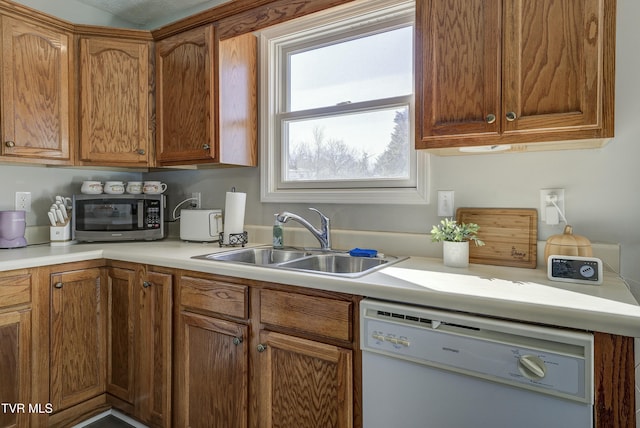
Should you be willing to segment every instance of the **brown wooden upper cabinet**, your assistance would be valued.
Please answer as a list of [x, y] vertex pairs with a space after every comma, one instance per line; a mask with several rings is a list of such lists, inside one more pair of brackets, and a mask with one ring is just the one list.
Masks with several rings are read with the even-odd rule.
[[18, 20], [8, 16], [2, 16], [2, 52], [1, 91], [2, 107], [1, 111], [2, 141], [0, 147], [0, 155], [3, 161], [12, 161], [54, 164], [73, 164], [71, 145], [74, 137], [72, 130], [73, 119], [72, 84], [70, 74], [73, 70], [74, 53], [72, 33], [52, 27], [41, 26], [22, 19]]
[[483, 145], [527, 143], [609, 138], [613, 136], [615, 28], [615, 0], [543, 0], [537, 1], [503, 0], [419, 0], [417, 4], [416, 45], [416, 149], [436, 149]]
[[156, 47], [156, 111], [157, 117], [156, 140], [156, 160], [158, 165], [172, 165], [206, 163], [255, 166], [257, 162], [257, 47], [255, 36], [249, 34], [222, 40], [216, 39], [214, 25], [207, 25], [157, 41]]
[[133, 166], [148, 166], [151, 158], [152, 141], [150, 103], [151, 86], [150, 81], [150, 41], [138, 40], [121, 40], [114, 37], [105, 38], [97, 37], [81, 37], [79, 42], [80, 56], [80, 129], [79, 160], [83, 164]]

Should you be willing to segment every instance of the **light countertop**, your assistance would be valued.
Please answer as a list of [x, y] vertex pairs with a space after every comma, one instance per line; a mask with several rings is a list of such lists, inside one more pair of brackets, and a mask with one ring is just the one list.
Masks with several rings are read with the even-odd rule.
[[571, 328], [597, 331], [640, 338], [640, 307], [622, 279], [612, 272], [605, 272], [603, 285], [575, 284], [549, 281], [543, 268], [534, 269], [514, 268], [472, 264], [467, 268], [446, 268], [438, 258], [414, 257], [359, 278], [345, 278], [319, 274], [313, 274], [263, 267], [194, 259], [190, 257], [228, 250], [215, 243], [188, 243], [176, 240], [163, 240], [150, 242], [82, 244], [54, 247], [44, 244], [9, 250], [0, 250], [0, 271], [4, 271], [103, 258], [218, 274], [347, 293], [444, 309]]

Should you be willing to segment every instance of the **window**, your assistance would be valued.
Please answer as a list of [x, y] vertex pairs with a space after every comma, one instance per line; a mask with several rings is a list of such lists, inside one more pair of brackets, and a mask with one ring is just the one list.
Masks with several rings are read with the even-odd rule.
[[261, 33], [261, 174], [262, 202], [365, 203], [426, 203], [426, 180], [428, 155], [413, 150], [413, 57], [414, 1], [369, 0], [351, 3], [272, 27]]

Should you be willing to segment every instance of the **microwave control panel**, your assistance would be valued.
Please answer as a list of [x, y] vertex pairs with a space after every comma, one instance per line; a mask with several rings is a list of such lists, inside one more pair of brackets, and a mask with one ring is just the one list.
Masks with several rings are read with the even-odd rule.
[[145, 229], [160, 229], [162, 220], [161, 213], [161, 204], [159, 200], [146, 200], [145, 203], [145, 213], [144, 217]]

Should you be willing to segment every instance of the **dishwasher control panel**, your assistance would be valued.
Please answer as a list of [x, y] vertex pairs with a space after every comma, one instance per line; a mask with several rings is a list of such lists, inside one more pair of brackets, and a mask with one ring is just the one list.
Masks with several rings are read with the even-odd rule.
[[364, 352], [373, 352], [492, 381], [505, 383], [549, 394], [584, 402], [593, 402], [592, 369], [593, 338], [590, 334], [545, 328], [538, 326], [425, 309], [402, 305], [363, 301], [361, 308], [361, 347]]

